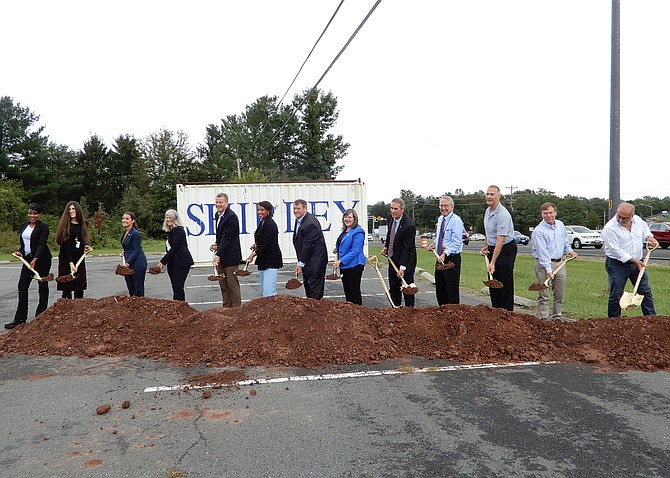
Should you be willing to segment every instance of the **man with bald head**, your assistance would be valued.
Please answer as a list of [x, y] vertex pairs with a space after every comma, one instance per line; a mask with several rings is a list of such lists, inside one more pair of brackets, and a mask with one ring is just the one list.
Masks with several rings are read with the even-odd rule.
[[[621, 317], [621, 308], [619, 302], [623, 294], [625, 286], [628, 280], [635, 285], [639, 274], [643, 269], [644, 243], [648, 243], [652, 246], [658, 245], [647, 224], [642, 218], [636, 215], [634, 205], [624, 202], [618, 206], [616, 214], [604, 227], [602, 233], [605, 248], [606, 260], [605, 264], [608, 275], [609, 296], [608, 305], [608, 317]], [[637, 294], [644, 295], [641, 305], [641, 309], [644, 315], [656, 315], [652, 294], [646, 270], [644, 271], [637, 290]]]

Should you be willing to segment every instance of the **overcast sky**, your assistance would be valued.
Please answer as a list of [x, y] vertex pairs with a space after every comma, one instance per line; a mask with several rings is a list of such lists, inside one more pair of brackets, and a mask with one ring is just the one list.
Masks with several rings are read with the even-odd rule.
[[[340, 179], [361, 179], [367, 184], [368, 202], [389, 201], [405, 188], [424, 196], [456, 191], [474, 192], [496, 183], [503, 191], [545, 188], [558, 194], [607, 198], [609, 190], [609, 132], [611, 0], [383, 0], [319, 86], [338, 97], [340, 117], [335, 131], [351, 144]], [[23, 0], [3, 3], [0, 42], [3, 46], [0, 92], [38, 114], [51, 141], [79, 150], [92, 133], [100, 135], [109, 146], [120, 133], [142, 138], [163, 128], [186, 131], [193, 146], [203, 141], [206, 126], [242, 110], [264, 94], [282, 96], [340, 0], [88, 1]], [[668, 176], [670, 124], [669, 0], [621, 0], [621, 199], [670, 195]], [[376, 2], [371, 0], [346, 0], [288, 96], [313, 86]]]

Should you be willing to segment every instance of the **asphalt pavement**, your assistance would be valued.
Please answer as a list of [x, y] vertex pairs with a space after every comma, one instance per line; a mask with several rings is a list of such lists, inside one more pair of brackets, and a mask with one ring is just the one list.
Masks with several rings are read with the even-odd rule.
[[[0, 357], [0, 475], [10, 477], [292, 477], [509, 477], [665, 477], [670, 469], [670, 374], [603, 370], [586, 365], [560, 364], [484, 365], [480, 368], [461, 367], [454, 363], [410, 357], [376, 364], [310, 369], [257, 367], [244, 370], [256, 382], [212, 391], [212, 397], [205, 400], [200, 389], [153, 391], [157, 387], [183, 386], [189, 376], [217, 371], [206, 367], [182, 368], [159, 362], [128, 357], [87, 359], [12, 355]], [[89, 298], [125, 293], [124, 281], [113, 273], [117, 258], [91, 258], [89, 263]], [[219, 306], [220, 292], [206, 280], [209, 269], [194, 269], [187, 282], [187, 299], [198, 310]], [[18, 264], [0, 264], [0, 316], [9, 321], [15, 307]], [[366, 306], [389, 307], [373, 270], [366, 270], [363, 285]], [[171, 298], [167, 275], [147, 276], [147, 296]], [[434, 305], [434, 292], [429, 282], [417, 281], [421, 290], [418, 305]], [[250, 300], [259, 289], [253, 275], [243, 279], [243, 297]], [[328, 281], [325, 295], [341, 301], [341, 284]], [[95, 408], [107, 402], [113, 406], [106, 415], [97, 415]], [[486, 296], [465, 297], [463, 302], [488, 303]], [[291, 276], [290, 269], [280, 274], [280, 284]], [[125, 410], [120, 405], [127, 399], [131, 406]], [[33, 285], [31, 299], [38, 293]], [[57, 293], [52, 285], [52, 302]]]

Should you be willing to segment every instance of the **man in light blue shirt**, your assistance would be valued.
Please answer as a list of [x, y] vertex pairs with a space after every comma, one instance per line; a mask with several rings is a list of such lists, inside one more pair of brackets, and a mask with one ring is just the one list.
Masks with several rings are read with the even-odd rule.
[[[571, 258], [578, 256], [572, 249], [568, 241], [565, 227], [562, 221], [556, 219], [556, 209], [553, 203], [548, 202], [541, 205], [541, 215], [543, 219], [535, 228], [532, 233], [531, 255], [536, 259], [534, 270], [539, 283], [543, 283], [548, 278], [552, 280], [553, 298], [551, 320], [563, 320], [561, 311], [565, 293], [566, 277], [565, 267], [557, 272], [553, 272], [562, 262], [564, 254]], [[540, 319], [549, 320], [549, 289], [538, 290], [538, 310]]]
[[442, 196], [439, 202], [440, 216], [437, 223], [435, 238], [434, 242], [429, 246], [429, 250], [437, 250], [438, 260], [445, 264], [452, 264], [449, 268], [441, 270], [437, 268], [438, 262], [435, 271], [435, 286], [438, 305], [449, 304], [460, 304], [459, 288], [461, 264], [461, 253], [463, 248], [462, 237], [464, 226], [460, 217], [453, 212], [454, 202], [450, 196]]

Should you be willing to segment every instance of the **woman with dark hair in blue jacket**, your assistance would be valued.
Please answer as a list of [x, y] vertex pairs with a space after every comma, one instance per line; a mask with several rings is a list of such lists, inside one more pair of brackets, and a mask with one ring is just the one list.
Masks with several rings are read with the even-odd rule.
[[346, 301], [356, 304], [362, 305], [361, 285], [361, 280], [366, 261], [366, 258], [363, 251], [366, 233], [359, 225], [359, 221], [357, 213], [352, 209], [347, 209], [344, 213], [342, 219], [343, 226], [342, 231], [336, 242], [336, 248], [338, 257], [333, 266], [340, 269]]
[[124, 276], [128, 290], [130, 296], [136, 296], [143, 297], [145, 293], [144, 287], [147, 268], [147, 261], [141, 245], [141, 236], [137, 227], [135, 214], [131, 212], [125, 212], [122, 217], [122, 225], [124, 229], [124, 233], [121, 240], [123, 251], [124, 262], [134, 271], [133, 275]]

